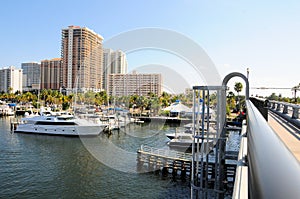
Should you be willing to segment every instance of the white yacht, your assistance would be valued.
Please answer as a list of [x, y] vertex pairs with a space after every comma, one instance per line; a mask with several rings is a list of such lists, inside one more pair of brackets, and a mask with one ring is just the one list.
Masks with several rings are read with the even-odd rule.
[[[187, 134], [187, 133], [184, 135], [179, 135], [178, 137], [174, 138], [168, 142], [168, 144], [170, 148], [180, 149], [191, 150], [193, 146], [193, 135], [191, 134]], [[203, 139], [195, 139], [194, 146], [195, 148], [199, 143], [199, 146], [202, 146], [203, 142], [205, 144], [205, 148], [207, 144], [211, 151], [211, 149], [213, 146], [213, 136], [209, 136], [209, 138], [205, 137], [203, 141], [201, 140]]]
[[15, 114], [13, 110], [10, 106], [6, 105], [1, 105], [0, 108], [0, 116], [13, 116]]
[[68, 114], [61, 115], [43, 114], [38, 116], [23, 118], [18, 126], [14, 132], [21, 133], [45, 134], [50, 135], [76, 136], [96, 136], [101, 133], [105, 126], [89, 121], [84, 119], [76, 118], [72, 115]]
[[[180, 130], [177, 129], [176, 128], [175, 133], [167, 133], [166, 135], [169, 139], [173, 139], [177, 137], [184, 136], [188, 136], [193, 135], [193, 124], [191, 123], [189, 124], [184, 125], [184, 130], [180, 129]], [[209, 132], [215, 134], [216, 131], [214, 127], [210, 126], [209, 128]], [[206, 135], [207, 131], [207, 126], [205, 126], [204, 128], [204, 132]], [[202, 133], [200, 132], [202, 132], [201, 128], [202, 129], [200, 125], [198, 128], [198, 132]]]
[[167, 133], [166, 136], [171, 140], [175, 138], [187, 135], [188, 136], [192, 135], [192, 132], [190, 131], [183, 130], [185, 131], [177, 130], [176, 128], [175, 133]]
[[114, 114], [110, 114], [112, 115], [103, 115], [100, 120], [103, 124], [107, 124], [109, 128], [109, 130], [118, 130], [123, 127], [124, 127], [131, 122], [129, 117], [126, 115]]

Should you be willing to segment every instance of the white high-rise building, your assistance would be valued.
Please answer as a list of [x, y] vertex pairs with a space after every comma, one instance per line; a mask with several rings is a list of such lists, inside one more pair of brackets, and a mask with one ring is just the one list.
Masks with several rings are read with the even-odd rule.
[[126, 74], [128, 69], [127, 68], [127, 63], [126, 54], [120, 50], [113, 51], [112, 49], [104, 49], [103, 58], [103, 90], [104, 88], [107, 92], [109, 88], [108, 82], [109, 84], [108, 79], [110, 74]]
[[22, 69], [17, 69], [13, 66], [9, 66], [11, 67], [7, 67], [0, 69], [0, 92], [4, 92], [6, 93], [10, 92], [14, 93], [18, 91], [22, 92]]

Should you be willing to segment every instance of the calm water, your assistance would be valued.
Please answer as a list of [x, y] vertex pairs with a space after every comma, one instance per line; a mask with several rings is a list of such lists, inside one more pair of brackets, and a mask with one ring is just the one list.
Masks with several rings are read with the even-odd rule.
[[[127, 170], [135, 171], [135, 159], [132, 163], [132, 157], [136, 157], [136, 150], [143, 144], [159, 147], [166, 147], [167, 138], [164, 133], [175, 131], [175, 127], [166, 126], [151, 124], [142, 126], [136, 125], [132, 125], [123, 131], [115, 132], [109, 137], [102, 135], [96, 138], [89, 138], [88, 143], [92, 143], [87, 147], [80, 138], [74, 138], [25, 134], [10, 133], [10, 118], [0, 118], [0, 198], [143, 198], [189, 198], [190, 189], [187, 184], [179, 181], [175, 182], [170, 178], [162, 179], [161, 176], [150, 173], [143, 173], [127, 172]], [[105, 147], [105, 143], [108, 143], [131, 154], [127, 157], [115, 157], [114, 152]], [[94, 154], [96, 149], [105, 156], [101, 157]], [[124, 171], [118, 167], [111, 168], [119, 164], [124, 166]], [[104, 165], [100, 160], [105, 157]]]
[[[158, 198], [190, 198], [190, 192], [189, 183], [179, 181], [175, 182], [170, 178], [163, 178], [159, 175], [151, 173], [136, 173], [136, 150], [143, 144], [160, 148], [168, 148], [166, 143], [169, 139], [164, 135], [169, 132], [175, 132], [175, 127], [158, 124], [131, 125], [124, 130], [119, 132], [115, 132], [109, 137], [103, 134], [95, 138], [89, 138], [85, 139], [54, 136], [10, 133], [10, 118], [0, 118], [0, 198], [116, 198], [149, 198], [153, 199]], [[237, 149], [239, 136], [235, 135], [237, 139], [232, 140], [230, 145]]]

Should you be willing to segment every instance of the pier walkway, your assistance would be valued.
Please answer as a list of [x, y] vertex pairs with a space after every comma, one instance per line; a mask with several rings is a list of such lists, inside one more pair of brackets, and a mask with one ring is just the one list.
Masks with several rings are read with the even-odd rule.
[[[192, 153], [187, 153], [169, 150], [170, 149], [160, 149], [144, 145], [143, 144], [137, 152], [137, 165], [138, 171], [143, 171], [160, 173], [161, 171], [162, 176], [166, 176], [171, 173], [173, 177], [180, 176], [181, 180], [186, 180], [191, 178], [192, 164]], [[237, 155], [231, 151], [227, 151], [226, 156], [227, 160], [225, 164], [225, 168], [226, 184], [231, 184], [233, 185], [235, 177], [236, 165]], [[204, 161], [202, 170], [206, 166], [208, 177], [207, 182], [212, 188], [216, 176], [215, 163], [209, 160], [208, 162]], [[198, 172], [199, 174], [201, 169], [200, 167]]]
[[284, 119], [276, 115], [270, 111], [268, 116], [268, 123], [271, 127], [276, 133], [287, 147], [293, 154], [297, 159], [300, 163], [300, 133], [299, 129], [294, 126]]

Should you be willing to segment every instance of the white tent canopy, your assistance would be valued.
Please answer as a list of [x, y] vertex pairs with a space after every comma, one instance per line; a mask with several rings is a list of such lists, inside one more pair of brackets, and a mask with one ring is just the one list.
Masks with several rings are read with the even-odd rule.
[[[195, 112], [198, 113], [202, 114], [203, 110], [202, 112], [203, 108], [203, 107], [201, 104], [200, 107], [196, 106], [195, 108]], [[209, 108], [209, 113], [210, 115], [215, 114], [215, 111], [213, 109]], [[205, 104], [204, 112], [205, 110], [205, 114], [207, 114], [208, 110], [207, 111], [207, 107]], [[193, 107], [192, 108], [193, 110]]]
[[[165, 111], [170, 111], [170, 113], [172, 113], [177, 114], [175, 113], [181, 114], [188, 115], [192, 116], [194, 107], [190, 108], [184, 105], [183, 105], [179, 100], [174, 103], [173, 103], [169, 106], [163, 109]], [[203, 107], [200, 103], [200, 107], [196, 106], [195, 109], [195, 113], [198, 114], [202, 114], [202, 111]], [[210, 116], [215, 115], [215, 111], [213, 109], [209, 108], [209, 114]], [[207, 114], [208, 109], [207, 111], [207, 107], [208, 108], [205, 104], [205, 118]]]
[[184, 105], [177, 101], [178, 102], [173, 103], [169, 106], [163, 109], [165, 111], [169, 111], [173, 113], [180, 113], [184, 112], [187, 113], [191, 113], [192, 111], [192, 109]]

